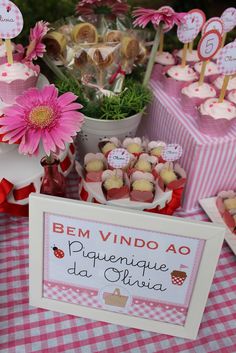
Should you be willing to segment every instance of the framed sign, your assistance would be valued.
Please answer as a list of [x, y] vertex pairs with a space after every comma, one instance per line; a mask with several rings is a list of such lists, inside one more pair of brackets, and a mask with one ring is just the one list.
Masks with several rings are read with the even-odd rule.
[[224, 236], [224, 227], [205, 223], [187, 221], [183, 219], [124, 209], [41, 195], [30, 194], [30, 304], [38, 307], [116, 324], [192, 339], [196, 338], [220, 252]]

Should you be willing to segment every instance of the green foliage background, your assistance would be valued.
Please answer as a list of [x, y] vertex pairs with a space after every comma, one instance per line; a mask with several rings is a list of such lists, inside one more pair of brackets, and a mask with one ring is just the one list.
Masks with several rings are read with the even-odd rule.
[[[29, 33], [29, 28], [34, 26], [35, 22], [39, 20], [44, 20], [50, 22], [55, 22], [56, 20], [70, 16], [74, 14], [75, 6], [79, 0], [27, 0], [12, 0], [20, 9], [24, 17], [24, 27], [23, 31], [16, 41], [26, 43]], [[177, 0], [128, 0], [128, 3], [132, 6], [142, 6], [148, 8], [159, 8], [160, 6], [167, 5], [172, 6], [177, 11], [184, 12], [194, 8], [201, 8], [206, 14], [207, 18], [214, 16], [219, 16], [227, 7], [234, 6], [235, 8], [235, 0], [226, 0], [223, 2], [220, 0], [187, 0], [183, 1]], [[173, 47], [176, 47], [177, 40], [175, 44], [171, 39]], [[173, 37], [175, 37], [174, 32], [173, 33]], [[168, 41], [167, 44], [167, 48], [168, 50]]]

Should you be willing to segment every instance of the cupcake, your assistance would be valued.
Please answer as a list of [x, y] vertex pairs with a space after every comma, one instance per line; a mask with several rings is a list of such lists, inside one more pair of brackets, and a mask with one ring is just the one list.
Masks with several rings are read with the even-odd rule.
[[178, 270], [175, 270], [171, 272], [171, 277], [172, 283], [173, 285], [177, 285], [179, 286], [183, 285], [184, 282], [187, 277], [187, 276], [186, 272]]
[[106, 160], [103, 154], [99, 153], [94, 154], [92, 153], [87, 153], [84, 158], [84, 162], [85, 178], [86, 182], [101, 182], [102, 178], [102, 174], [103, 172], [106, 168]]
[[118, 170], [107, 170], [102, 173], [102, 188], [104, 195], [105, 196], [107, 200], [114, 200], [128, 198], [129, 196], [129, 187], [128, 182], [125, 175], [122, 171], [123, 170], [116, 169]]
[[107, 156], [111, 151], [119, 147], [120, 143], [120, 141], [115, 137], [111, 137], [113, 138], [105, 139], [104, 139], [100, 142], [99, 142], [98, 146], [100, 150], [103, 154], [103, 155]]
[[234, 191], [230, 190], [231, 191], [221, 191], [217, 196], [216, 201], [216, 205], [219, 212], [221, 216], [225, 223], [232, 232], [236, 234], [236, 194]]
[[140, 155], [139, 159], [135, 162], [131, 171], [131, 173], [135, 172], [136, 171], [147, 172], [151, 173], [153, 169], [153, 167], [157, 164], [158, 160], [159, 159], [155, 156], [150, 156], [149, 154], [145, 153], [144, 153]]
[[236, 89], [234, 89], [230, 91], [227, 96], [227, 100], [228, 100], [236, 105]]
[[155, 194], [155, 183], [153, 175], [150, 173], [145, 173], [138, 171], [137, 171], [131, 175], [131, 184], [130, 199], [133, 201], [143, 202], [147, 202], [149, 203], [153, 202]]
[[216, 136], [221, 136], [227, 133], [230, 129], [232, 125], [236, 118], [236, 106], [231, 102], [227, 100], [223, 100], [220, 104], [217, 98], [210, 98], [200, 105], [199, 109], [198, 120], [198, 124], [201, 132], [209, 135]]
[[[217, 64], [211, 61], [209, 61], [206, 66], [206, 68], [204, 76], [204, 81], [211, 83], [216, 80], [219, 75], [219, 73], [218, 69]], [[200, 75], [202, 67], [202, 62], [197, 62], [194, 66], [194, 70]]]
[[14, 62], [12, 65], [7, 63], [0, 65], [0, 86], [1, 98], [3, 102], [9, 104], [14, 103], [16, 97], [20, 95], [23, 92], [32, 87], [35, 87], [37, 83], [38, 77], [40, 71], [38, 66], [34, 66], [33, 64], [27, 64], [18, 62]]
[[204, 102], [205, 99], [216, 97], [216, 91], [213, 86], [205, 82], [202, 84], [200, 86], [198, 82], [194, 82], [187, 86], [182, 89], [181, 94], [181, 101], [183, 110], [188, 114], [195, 116], [198, 114], [197, 107]]
[[[220, 93], [221, 89], [223, 85], [224, 77], [224, 75], [220, 75], [213, 83], [216, 89], [218, 96]], [[228, 84], [227, 89], [227, 93], [228, 93], [232, 90], [236, 89], [236, 77], [231, 77]]]
[[[13, 60], [14, 62], [18, 62], [22, 60], [23, 59], [24, 51], [24, 47], [21, 45], [20, 44], [16, 45], [12, 42], [11, 43], [11, 47], [13, 55]], [[7, 55], [5, 43], [4, 43], [0, 45], [0, 65], [7, 63]]]
[[186, 182], [186, 174], [184, 170], [182, 169], [178, 163], [175, 164], [168, 162], [164, 163], [159, 163], [154, 169], [154, 173], [157, 179], [158, 179], [158, 183], [161, 189], [164, 191], [167, 189], [172, 190], [183, 188]]
[[176, 60], [175, 58], [171, 53], [167, 52], [163, 52], [161, 53], [157, 53], [155, 60], [155, 64], [153, 72], [153, 78], [156, 79], [160, 80], [162, 79], [162, 75], [161, 74], [164, 67], [168, 66], [172, 66], [176, 64]]
[[133, 138], [126, 138], [123, 142], [123, 148], [124, 148], [131, 154], [136, 157], [140, 156], [140, 154], [144, 152], [144, 147], [143, 147], [141, 138], [137, 137]]
[[[197, 62], [201, 60], [200, 59], [198, 55], [197, 50], [192, 50], [191, 53], [188, 49], [186, 59], [187, 64], [192, 65], [193, 65]], [[183, 49], [176, 51], [173, 52], [173, 54], [176, 58], [179, 63], [181, 63], [183, 54]]]
[[158, 158], [159, 163], [163, 163], [164, 161], [162, 155], [163, 152], [166, 145], [167, 144], [161, 141], [150, 141], [148, 144], [148, 152], [150, 155]]
[[187, 65], [183, 67], [180, 65], [175, 65], [163, 71], [164, 76], [163, 79], [163, 86], [167, 94], [176, 98], [180, 97], [181, 92], [182, 88], [195, 81], [199, 78], [197, 74], [192, 68]]

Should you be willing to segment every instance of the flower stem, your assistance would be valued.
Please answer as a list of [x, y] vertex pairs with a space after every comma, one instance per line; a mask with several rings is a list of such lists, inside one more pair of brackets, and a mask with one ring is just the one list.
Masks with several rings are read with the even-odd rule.
[[162, 27], [162, 24], [160, 24], [156, 32], [152, 48], [149, 60], [145, 74], [144, 80], [143, 81], [143, 85], [146, 87], [150, 79], [153, 67], [155, 60], [156, 55], [159, 44], [160, 39], [160, 35]]
[[63, 80], [67, 81], [68, 79], [63, 73], [53, 62], [47, 54], [45, 54], [43, 58], [43, 60], [45, 63], [52, 71], [60, 80]]

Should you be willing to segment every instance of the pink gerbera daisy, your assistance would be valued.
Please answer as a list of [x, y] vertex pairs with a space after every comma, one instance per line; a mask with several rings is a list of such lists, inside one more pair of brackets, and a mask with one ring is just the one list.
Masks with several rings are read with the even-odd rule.
[[129, 6], [126, 1], [120, 0], [81, 0], [76, 6], [76, 11], [77, 15], [87, 16], [94, 15], [102, 14], [112, 18], [122, 15], [126, 14], [129, 10]]
[[47, 33], [49, 29], [48, 27], [49, 23], [42, 21], [38, 21], [35, 25], [35, 27], [30, 29], [29, 44], [27, 48], [25, 60], [28, 61], [36, 60], [39, 57], [43, 57], [43, 55], [46, 51], [46, 46], [42, 43], [42, 39]]
[[58, 91], [54, 85], [48, 85], [42, 89], [32, 88], [27, 91], [16, 99], [16, 103], [11, 107], [5, 109], [4, 116], [0, 121], [0, 134], [4, 134], [4, 140], [11, 144], [20, 141], [19, 148], [19, 152], [25, 154], [37, 154], [41, 141], [46, 154], [48, 155], [52, 152], [56, 152], [65, 148], [65, 143], [73, 142], [72, 138], [80, 129], [84, 119], [83, 114], [76, 110], [83, 108], [80, 104], [75, 102], [77, 96], [70, 92], [68, 92], [58, 97]]

